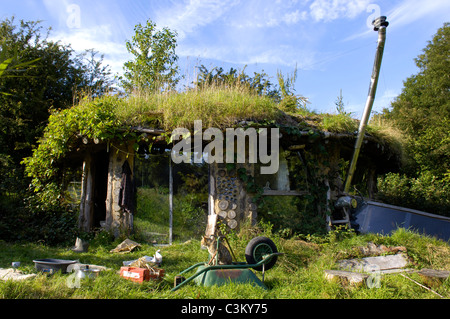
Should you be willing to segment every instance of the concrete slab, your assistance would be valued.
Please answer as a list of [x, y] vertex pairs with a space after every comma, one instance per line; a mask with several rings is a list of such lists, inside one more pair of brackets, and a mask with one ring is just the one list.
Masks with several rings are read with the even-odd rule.
[[353, 271], [360, 272], [369, 272], [403, 268], [407, 266], [408, 262], [407, 258], [404, 254], [400, 253], [400, 254], [384, 256], [371, 257], [367, 257], [360, 259], [352, 259], [342, 260], [338, 262], [338, 267], [343, 270]]

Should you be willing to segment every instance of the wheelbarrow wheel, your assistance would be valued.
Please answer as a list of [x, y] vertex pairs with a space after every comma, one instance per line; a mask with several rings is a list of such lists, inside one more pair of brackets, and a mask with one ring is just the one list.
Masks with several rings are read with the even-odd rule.
[[[276, 246], [272, 240], [266, 237], [261, 236], [252, 239], [247, 245], [245, 251], [245, 255], [247, 263], [251, 265], [260, 262], [263, 258], [264, 255], [266, 255], [278, 252]], [[277, 256], [274, 256], [269, 262], [264, 265], [264, 270], [268, 270], [272, 268], [275, 264], [277, 260]], [[258, 266], [252, 268], [258, 271], [263, 271], [263, 265]]]

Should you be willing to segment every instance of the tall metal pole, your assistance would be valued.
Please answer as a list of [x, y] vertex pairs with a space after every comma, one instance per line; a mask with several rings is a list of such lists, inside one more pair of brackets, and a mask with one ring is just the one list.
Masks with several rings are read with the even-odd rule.
[[344, 193], [348, 193], [356, 166], [360, 150], [364, 137], [366, 128], [374, 102], [378, 81], [385, 43], [386, 35], [386, 29], [389, 24], [386, 20], [386, 16], [381, 16], [373, 21], [374, 31], [378, 31], [378, 43], [375, 58], [371, 79], [368, 96], [362, 118], [359, 127], [357, 139], [355, 143], [354, 152], [348, 173], [344, 188]]

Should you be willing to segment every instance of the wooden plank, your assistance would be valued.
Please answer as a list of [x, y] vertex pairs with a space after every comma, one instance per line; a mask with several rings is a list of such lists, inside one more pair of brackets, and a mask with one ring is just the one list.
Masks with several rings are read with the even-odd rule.
[[423, 269], [418, 272], [418, 274], [422, 277], [425, 284], [430, 287], [436, 287], [441, 285], [450, 275], [450, 271], [441, 270], [427, 269]]
[[334, 224], [338, 224], [349, 223], [350, 220], [348, 219], [343, 219], [339, 220], [333, 220], [332, 223]]
[[310, 193], [306, 191], [292, 191], [268, 190], [264, 190], [263, 194], [261, 195], [268, 196], [302, 196], [307, 195]]
[[163, 133], [165, 133], [165, 131], [161, 129], [150, 128], [146, 128], [139, 126], [133, 126], [129, 129], [132, 130], [137, 131], [141, 133], [145, 133], [155, 135], [159, 135]]
[[94, 205], [93, 207], [94, 185], [94, 174], [93, 170], [95, 169], [92, 158], [91, 154], [87, 153], [84, 160], [83, 164], [82, 187], [82, 191], [80, 205], [80, 210], [78, 224], [79, 228], [85, 231], [90, 231], [93, 223], [93, 213]]
[[214, 214], [209, 214], [211, 215], [208, 215], [207, 223], [207, 227], [205, 233], [206, 236], [210, 236], [215, 235], [216, 231], [217, 219], [218, 215]]
[[440, 279], [444, 280], [448, 278], [450, 275], [450, 271], [441, 270], [427, 269], [423, 269], [418, 272], [418, 273], [423, 276], [427, 277], [431, 277]]
[[288, 147], [288, 150], [292, 151], [297, 150], [304, 149], [305, 147], [305, 145], [303, 144], [299, 145], [292, 145]]

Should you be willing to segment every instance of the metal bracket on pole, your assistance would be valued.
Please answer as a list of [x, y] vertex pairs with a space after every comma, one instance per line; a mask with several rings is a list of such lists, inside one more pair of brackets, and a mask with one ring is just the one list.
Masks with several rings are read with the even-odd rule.
[[370, 85], [367, 99], [363, 115], [359, 126], [357, 139], [355, 143], [354, 153], [353, 156], [348, 173], [344, 188], [344, 193], [348, 193], [351, 185], [352, 178], [356, 168], [356, 165], [361, 147], [364, 137], [366, 128], [374, 102], [380, 70], [384, 49], [386, 37], [386, 29], [389, 24], [386, 20], [386, 16], [381, 16], [373, 21], [374, 31], [378, 31], [378, 42]]

